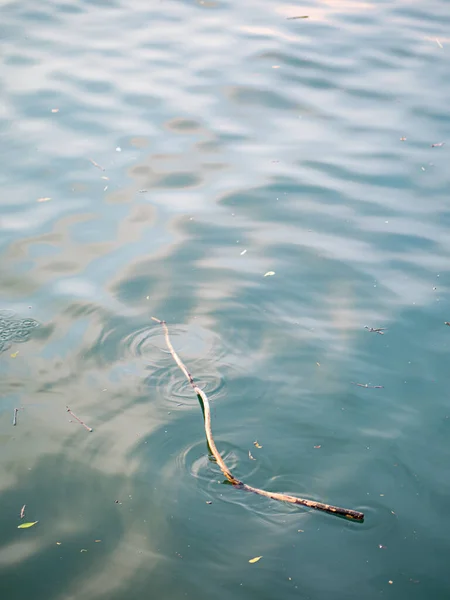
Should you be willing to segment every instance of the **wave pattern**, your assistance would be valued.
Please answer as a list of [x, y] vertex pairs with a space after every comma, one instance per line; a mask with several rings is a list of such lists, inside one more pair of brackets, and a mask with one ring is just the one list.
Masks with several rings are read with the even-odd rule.
[[[58, 600], [63, 596], [98, 600], [149, 595], [182, 598], [375, 598], [394, 589], [400, 598], [442, 597], [449, 588], [448, 566], [448, 383], [449, 223], [450, 83], [448, 65], [450, 15], [447, 2], [320, 0], [303, 4], [220, 0], [111, 1], [97, 0], [0, 0], [2, 48], [0, 122], [2, 168], [0, 174], [0, 357], [2, 365], [0, 489], [2, 496], [0, 567], [5, 597]], [[151, 315], [167, 320], [178, 353], [212, 400], [214, 434], [219, 448], [238, 477], [253, 485], [364, 510], [368, 518], [362, 527], [274, 504], [229, 487], [208, 455], [199, 404], [170, 355]], [[40, 522], [27, 536], [15, 536], [14, 517], [25, 502], [29, 519]], [[67, 405], [94, 430], [90, 435], [65, 412]], [[20, 407], [16, 428], [11, 423], [13, 407]], [[4, 352], [21, 341], [20, 354]], [[248, 559], [261, 555], [258, 565], [248, 565]], [[365, 328], [383, 328], [383, 336]]]

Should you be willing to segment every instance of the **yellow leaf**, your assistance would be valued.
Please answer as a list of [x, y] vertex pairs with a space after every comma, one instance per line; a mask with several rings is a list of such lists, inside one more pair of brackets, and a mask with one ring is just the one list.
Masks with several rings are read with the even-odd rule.
[[61, 545], [61, 542], [56, 542], [56, 545]]
[[258, 441], [254, 441], [256, 442], [253, 442], [254, 446], [259, 449], [262, 448], [262, 445], [259, 444]]
[[258, 556], [254, 558], [253, 558], [248, 561], [249, 563], [253, 564], [259, 561], [262, 557], [263, 556]]
[[97, 543], [101, 542], [101, 540], [97, 540], [99, 539], [95, 540], [95, 543]]
[[10, 355], [11, 357], [12, 358], [16, 358], [18, 356], [19, 352], [20, 351], [17, 351], [15, 352]]
[[51, 197], [42, 197], [37, 200], [37, 202], [46, 202], [51, 200]]
[[275, 272], [273, 271], [269, 271], [265, 273], [264, 277], [271, 276], [275, 275]]
[[39, 522], [37, 521], [33, 522], [30, 522], [24, 523], [18, 526], [18, 528], [23, 529], [31, 527], [35, 525], [35, 524]]

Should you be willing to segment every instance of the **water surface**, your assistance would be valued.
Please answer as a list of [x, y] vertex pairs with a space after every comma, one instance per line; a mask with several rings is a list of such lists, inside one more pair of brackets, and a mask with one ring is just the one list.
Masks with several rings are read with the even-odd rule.
[[[449, 12], [446, 0], [374, 2], [327, 0], [296, 3], [202, 1], [0, 1], [0, 132], [0, 366], [2, 385], [0, 404], [0, 591], [8, 600], [182, 599], [399, 599], [448, 598], [450, 414], [448, 376], [450, 273], [449, 151], [450, 145]], [[231, 488], [208, 456], [199, 403], [166, 348], [164, 338], [152, 315], [168, 321], [174, 346], [211, 399], [215, 440], [234, 474], [251, 485], [365, 511], [362, 525], [271, 501]], [[26, 521], [39, 521], [31, 529], [17, 529], [23, 504]], [[91, 434], [66, 412], [66, 405], [94, 430]], [[364, 327], [386, 328], [382, 336]]]

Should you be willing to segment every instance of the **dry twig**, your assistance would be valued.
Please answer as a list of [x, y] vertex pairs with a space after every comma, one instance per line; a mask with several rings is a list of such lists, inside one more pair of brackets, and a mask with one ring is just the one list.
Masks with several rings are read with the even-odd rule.
[[67, 412], [81, 424], [83, 425], [83, 426], [87, 431], [91, 432], [94, 430], [88, 426], [72, 412], [70, 408], [66, 406]]

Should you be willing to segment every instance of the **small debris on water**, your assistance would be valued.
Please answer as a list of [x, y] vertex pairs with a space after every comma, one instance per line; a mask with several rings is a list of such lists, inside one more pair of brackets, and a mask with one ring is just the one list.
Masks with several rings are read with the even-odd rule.
[[361, 387], [365, 388], [378, 389], [383, 389], [384, 387], [385, 386], [377, 385], [363, 384], [361, 383], [351, 382], [351, 384]]
[[248, 453], [249, 459], [252, 460], [256, 460], [252, 455], [249, 449]]
[[18, 526], [18, 528], [23, 529], [29, 528], [33, 526], [39, 522], [37, 521], [33, 522], [24, 523]]
[[42, 202], [47, 202], [51, 200], [53, 198], [49, 197], [42, 197], [37, 199], [37, 202], [41, 203]]
[[265, 277], [271, 276], [275, 275], [275, 272], [273, 271], [269, 271], [265, 273], [264, 276]]
[[320, 449], [321, 447], [321, 445], [318, 445], [314, 446], [314, 449]]
[[259, 561], [262, 557], [263, 556], [258, 556], [253, 558], [248, 561], [251, 564], [253, 564]]
[[54, 113], [58, 113], [59, 111], [59, 109], [58, 108], [55, 108], [51, 109], [51, 112]]
[[91, 164], [97, 168], [102, 171], [104, 171], [106, 170], [92, 159], [90, 159], [88, 160], [92, 163]]
[[443, 49], [443, 45], [441, 43], [438, 38], [436, 38], [436, 42], [441, 49]]
[[212, 501], [206, 501], [206, 504], [211, 505], [212, 503]]
[[408, 139], [406, 137], [402, 137], [401, 136], [400, 141], [405, 141]]
[[308, 15], [304, 15], [302, 16], [298, 16], [288, 17], [287, 20], [305, 19], [309, 18], [309, 16]]
[[253, 442], [254, 446], [259, 449], [262, 448], [262, 444], [261, 446], [257, 440]]
[[246, 254], [247, 252], [246, 248], [245, 250], [244, 250], [239, 254], [242, 256]]
[[123, 150], [119, 147], [116, 147], [116, 152], [120, 152]]
[[445, 145], [445, 142], [441, 142], [432, 144], [431, 145], [432, 148], [439, 147], [443, 147], [441, 146]]
[[374, 332], [383, 335], [385, 330], [385, 328], [376, 328], [365, 326], [363, 327], [369, 331], [370, 332]]

